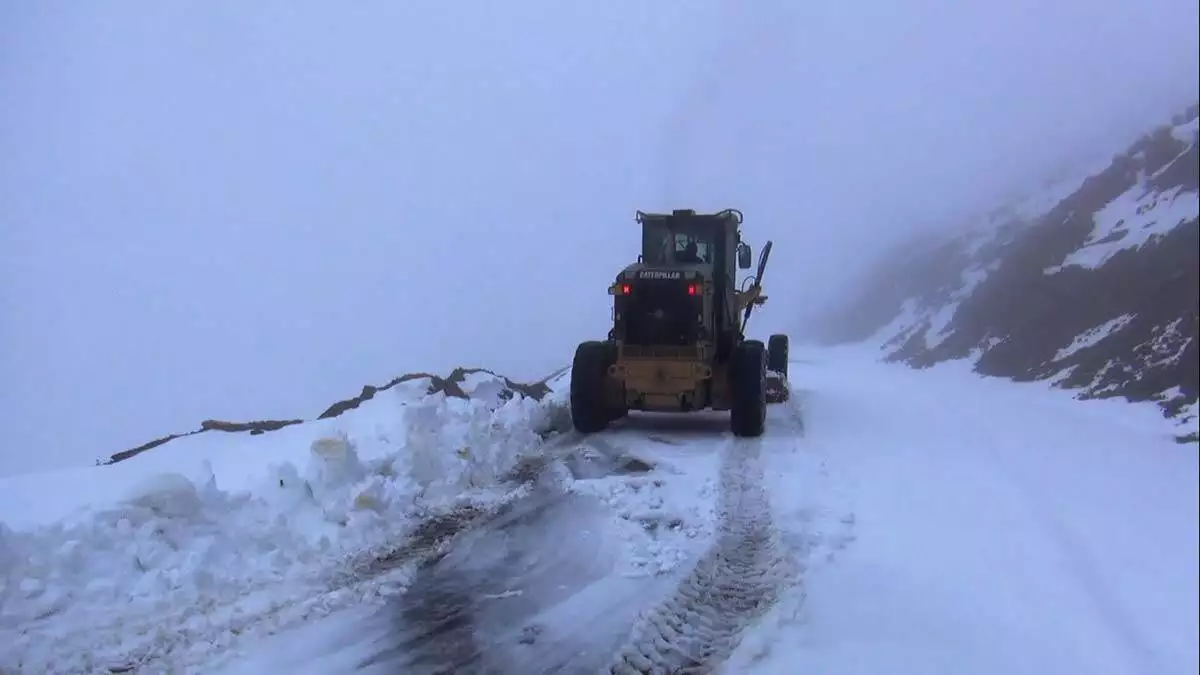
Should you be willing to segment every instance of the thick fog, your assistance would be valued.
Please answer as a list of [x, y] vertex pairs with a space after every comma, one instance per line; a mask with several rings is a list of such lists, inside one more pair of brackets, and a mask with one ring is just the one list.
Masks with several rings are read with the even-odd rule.
[[1112, 150], [1197, 97], [1197, 6], [1193, 0], [968, 3], [928, 0], [827, 3], [686, 1], [398, 3], [398, 2], [9, 3], [0, 10], [0, 284], [2, 357], [0, 474], [83, 463], [164, 434], [193, 429], [201, 420], [312, 417], [334, 400], [407, 371], [483, 365], [518, 378], [535, 378], [569, 362], [575, 343], [607, 333], [611, 277], [638, 252], [634, 210], [740, 207], [751, 244], [776, 241], [766, 286], [771, 300], [751, 325], [752, 333], [791, 329], [806, 308], [845, 284], [871, 254], [896, 237], [977, 210], [1079, 157]]

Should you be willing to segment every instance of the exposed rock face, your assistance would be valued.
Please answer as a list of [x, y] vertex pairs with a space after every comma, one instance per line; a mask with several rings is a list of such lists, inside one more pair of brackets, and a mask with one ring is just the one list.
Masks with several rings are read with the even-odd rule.
[[1197, 104], [1141, 138], [1107, 166], [1043, 200], [1044, 207], [999, 211], [977, 230], [917, 254], [904, 250], [874, 272], [861, 297], [822, 322], [824, 341], [880, 340], [887, 359], [921, 367], [952, 359], [971, 359], [979, 373], [1022, 380], [1049, 380], [1060, 387], [1079, 389], [1082, 398], [1121, 396], [1131, 400], [1159, 400], [1166, 415], [1179, 418], [1181, 439], [1196, 440], [1195, 412], [1200, 378], [1197, 336], [1200, 295], [1200, 158], [1198, 148]]

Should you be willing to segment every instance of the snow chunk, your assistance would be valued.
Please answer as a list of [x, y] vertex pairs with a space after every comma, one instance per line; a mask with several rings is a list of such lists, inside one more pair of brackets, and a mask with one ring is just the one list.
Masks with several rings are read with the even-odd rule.
[[352, 484], [363, 478], [367, 470], [360, 461], [353, 445], [346, 436], [324, 437], [315, 440], [310, 447], [311, 455], [308, 466], [311, 484], [324, 490], [329, 490]]
[[465, 374], [459, 386], [463, 392], [470, 397], [487, 401], [495, 405], [503, 401], [510, 392], [506, 383], [502, 378], [485, 371], [477, 371]]
[[145, 478], [138, 484], [126, 503], [132, 506], [148, 509], [156, 516], [168, 518], [184, 518], [198, 514], [203, 505], [195, 484], [183, 475], [176, 473], [160, 473]]
[[[655, 444], [638, 447], [638, 460], [656, 468], [647, 474], [612, 474], [597, 478], [577, 479], [568, 487], [572, 492], [596, 497], [608, 505], [616, 517], [616, 529], [626, 548], [617, 572], [627, 578], [657, 576], [678, 570], [703, 551], [714, 535], [717, 516], [714, 507], [718, 490], [719, 452], [706, 453], [694, 445], [673, 450]], [[580, 460], [586, 461], [594, 454], [612, 460], [613, 449], [597, 439], [590, 441], [599, 448], [577, 447], [574, 451]]]

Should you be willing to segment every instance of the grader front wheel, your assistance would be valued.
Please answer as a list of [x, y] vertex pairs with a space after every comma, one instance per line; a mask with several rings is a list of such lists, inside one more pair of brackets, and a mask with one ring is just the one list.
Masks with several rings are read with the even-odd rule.
[[789, 337], [785, 334], [774, 334], [769, 337], [767, 345], [767, 369], [781, 374], [785, 379], [788, 375], [789, 353]]
[[764, 433], [766, 417], [766, 350], [762, 342], [755, 340], [750, 340], [737, 345], [734, 350], [730, 369], [732, 401], [730, 413], [730, 427], [735, 436], [744, 437], [758, 437]]

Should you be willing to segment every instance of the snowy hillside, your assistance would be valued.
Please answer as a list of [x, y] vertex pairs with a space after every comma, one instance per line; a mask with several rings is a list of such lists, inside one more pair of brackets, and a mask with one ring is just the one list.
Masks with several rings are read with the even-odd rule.
[[1047, 380], [1089, 398], [1119, 396], [1136, 401], [1155, 401], [1178, 423], [1180, 439], [1196, 440], [1198, 381], [1197, 307], [1200, 300], [1200, 240], [1198, 178], [1198, 107], [1194, 105], [1167, 124], [1147, 134], [1107, 164], [1050, 186], [1021, 203], [996, 210], [965, 234], [931, 247], [923, 242], [897, 248], [864, 284], [861, 296], [822, 319], [821, 338], [827, 342], [870, 340], [882, 346], [887, 358], [919, 367], [954, 359], [970, 359], [978, 373], [1022, 380]]

